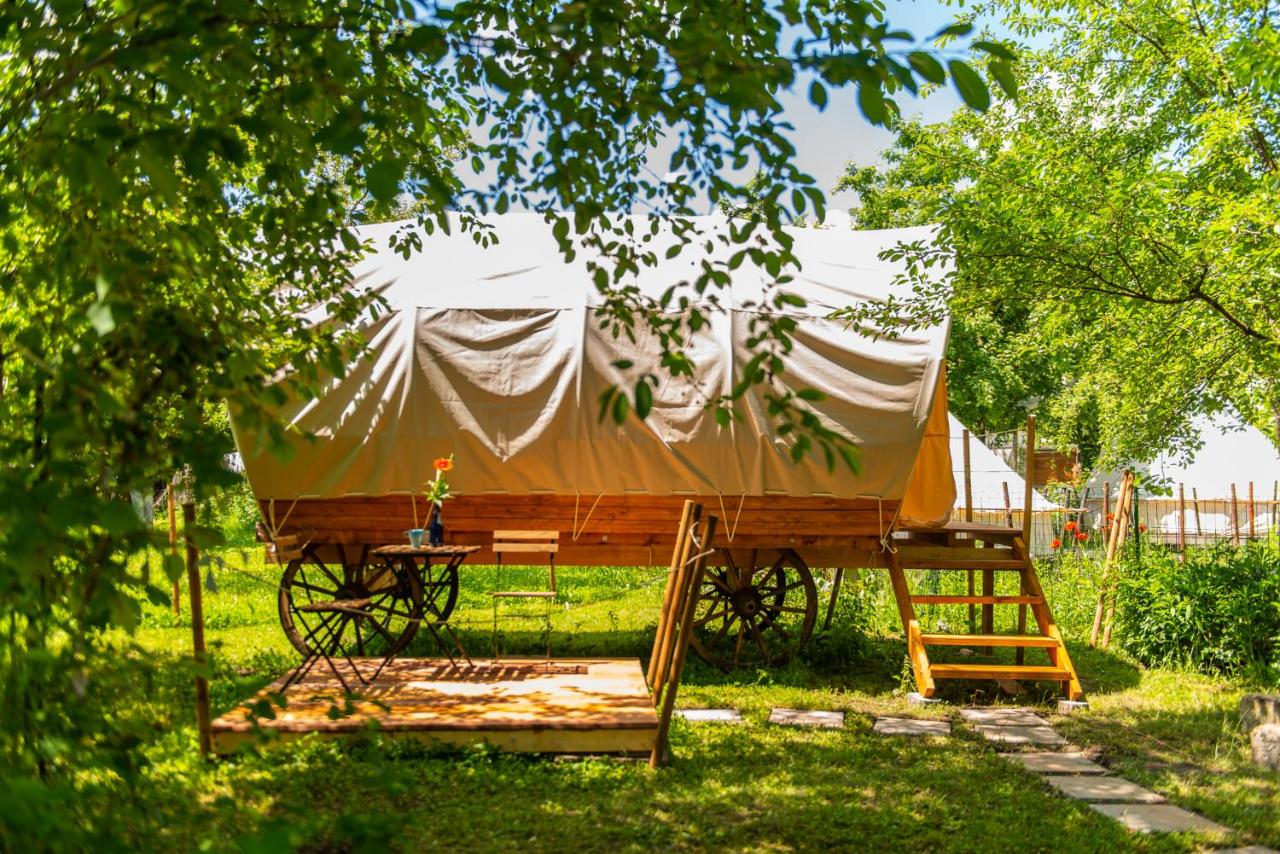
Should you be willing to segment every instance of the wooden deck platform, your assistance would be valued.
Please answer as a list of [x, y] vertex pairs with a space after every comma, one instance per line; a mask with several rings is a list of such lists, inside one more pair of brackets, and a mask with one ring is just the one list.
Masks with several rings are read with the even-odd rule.
[[[475, 660], [473, 666], [441, 659], [403, 659], [388, 664], [376, 681], [360, 688], [355, 714], [330, 719], [330, 709], [344, 706], [343, 688], [321, 661], [306, 678], [284, 691], [286, 703], [273, 719], [253, 719], [251, 707], [281, 688], [283, 676], [242, 705], [215, 720], [212, 725], [214, 751], [228, 755], [258, 737], [255, 728], [273, 732], [283, 741], [314, 733], [333, 738], [368, 732], [371, 726], [392, 736], [453, 745], [486, 742], [507, 751], [549, 753], [646, 753], [652, 749], [657, 731], [657, 718], [638, 659], [531, 659]], [[368, 679], [378, 667], [378, 659], [355, 660]], [[337, 666], [355, 689], [347, 664], [338, 660]]]

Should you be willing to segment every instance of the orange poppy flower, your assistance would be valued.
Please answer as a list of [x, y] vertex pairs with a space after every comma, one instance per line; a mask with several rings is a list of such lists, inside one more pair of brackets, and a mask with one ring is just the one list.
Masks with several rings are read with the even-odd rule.
[[1147, 530], [1147, 525], [1144, 523], [1140, 523], [1139, 526], [1139, 531], [1142, 532], [1146, 532]]
[[1084, 541], [1088, 539], [1088, 535], [1083, 532], [1079, 532], [1075, 534], [1077, 541]]
[[1075, 521], [1068, 521], [1064, 527], [1065, 531], [1070, 532], [1075, 532], [1078, 528], [1078, 523]]
[[1060, 539], [1054, 538], [1051, 543], [1051, 547], [1056, 550], [1061, 548], [1062, 544]]
[[453, 461], [449, 458], [437, 458], [434, 462], [434, 467], [437, 471], [444, 472], [450, 471], [453, 467]]

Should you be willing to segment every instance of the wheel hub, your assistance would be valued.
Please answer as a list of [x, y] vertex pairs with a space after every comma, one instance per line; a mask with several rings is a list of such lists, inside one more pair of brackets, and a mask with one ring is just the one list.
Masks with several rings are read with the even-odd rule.
[[755, 586], [747, 586], [736, 591], [732, 594], [731, 603], [734, 610], [740, 617], [749, 618], [755, 616], [763, 610], [763, 601]]

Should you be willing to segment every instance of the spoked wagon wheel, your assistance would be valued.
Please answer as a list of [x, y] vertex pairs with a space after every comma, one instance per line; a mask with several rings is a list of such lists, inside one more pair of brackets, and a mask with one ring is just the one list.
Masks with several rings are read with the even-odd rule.
[[[307, 638], [328, 641], [336, 632], [342, 639], [340, 654], [378, 657], [397, 654], [411, 641], [420, 624], [424, 601], [422, 582], [416, 573], [383, 563], [345, 566], [338, 562], [327, 562], [308, 552], [303, 558], [290, 563], [281, 580], [278, 603], [281, 624], [294, 647], [304, 656], [313, 653]], [[332, 601], [368, 602], [356, 609], [368, 616], [332, 611], [314, 612], [305, 606]]]
[[738, 667], [757, 667], [783, 664], [807, 642], [815, 625], [817, 610], [817, 590], [809, 568], [793, 549], [752, 550], [749, 554], [720, 549], [724, 567], [708, 567], [700, 590], [691, 644], [696, 653], [709, 663], [726, 670]]

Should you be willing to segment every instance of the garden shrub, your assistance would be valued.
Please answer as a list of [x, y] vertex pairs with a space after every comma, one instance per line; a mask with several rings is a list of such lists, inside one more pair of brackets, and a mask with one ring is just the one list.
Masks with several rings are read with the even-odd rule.
[[1242, 676], [1274, 685], [1280, 684], [1280, 547], [1273, 543], [1236, 548], [1226, 545], [1190, 550], [1183, 564], [1174, 552], [1154, 549], [1126, 562], [1120, 577], [1116, 635], [1123, 647], [1145, 664], [1189, 665], [1206, 672]]

